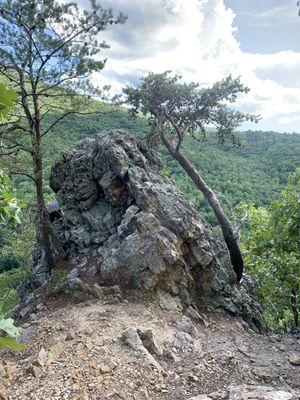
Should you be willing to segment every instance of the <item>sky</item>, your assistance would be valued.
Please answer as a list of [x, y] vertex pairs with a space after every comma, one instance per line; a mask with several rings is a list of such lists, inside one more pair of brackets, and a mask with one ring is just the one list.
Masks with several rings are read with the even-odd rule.
[[[150, 72], [160, 72], [170, 70], [181, 75], [185, 81], [195, 81], [206, 87], [230, 74], [234, 77], [240, 76], [243, 83], [250, 88], [250, 92], [240, 97], [236, 106], [242, 111], [259, 114], [262, 118], [258, 124], [246, 124], [241, 129], [270, 130], [281, 132], [300, 132], [300, 20], [295, 0], [102, 0], [103, 7], [111, 7], [116, 11], [123, 11], [129, 18], [124, 25], [110, 27], [100, 35], [112, 46], [100, 56], [108, 58], [105, 70], [93, 77], [97, 85], [110, 84], [115, 92], [120, 92], [124, 85], [137, 85], [140, 77]], [[79, 5], [87, 7], [89, 0], [78, 0]]]

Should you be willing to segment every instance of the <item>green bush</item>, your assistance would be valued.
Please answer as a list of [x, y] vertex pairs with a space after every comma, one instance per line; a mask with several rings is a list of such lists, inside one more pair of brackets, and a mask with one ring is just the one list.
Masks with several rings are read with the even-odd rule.
[[28, 270], [22, 268], [19, 268], [0, 274], [0, 309], [3, 315], [9, 315], [13, 308], [19, 303], [20, 299], [16, 289], [19, 283], [26, 278], [29, 274]]
[[251, 206], [240, 207], [240, 211], [247, 211], [250, 218], [248, 230], [244, 234], [242, 245], [246, 267], [257, 283], [257, 292], [264, 306], [266, 319], [273, 330], [290, 331], [299, 326], [300, 308], [300, 240], [300, 170], [291, 176], [288, 186], [283, 191], [277, 201], [273, 202], [268, 209]]
[[24, 344], [16, 342], [16, 338], [20, 335], [21, 331], [21, 328], [17, 328], [14, 324], [14, 323], [13, 319], [9, 318], [4, 318], [4, 315], [0, 313], [0, 350], [7, 348], [10, 348], [14, 350], [21, 350], [25, 348]]

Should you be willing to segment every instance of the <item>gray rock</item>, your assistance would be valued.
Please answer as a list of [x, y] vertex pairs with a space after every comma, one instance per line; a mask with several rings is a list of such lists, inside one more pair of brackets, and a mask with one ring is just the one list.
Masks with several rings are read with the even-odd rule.
[[294, 365], [300, 365], [300, 352], [296, 353], [290, 354], [289, 359], [290, 363], [292, 363]]
[[42, 348], [33, 360], [32, 363], [34, 365], [40, 367], [44, 367], [44, 366], [47, 362], [48, 355], [44, 348]]
[[132, 327], [129, 327], [123, 331], [121, 338], [122, 340], [127, 346], [136, 351], [144, 351], [143, 348], [143, 344], [141, 339], [139, 335], [138, 334], [136, 329]]
[[153, 331], [151, 329], [147, 329], [146, 331], [137, 330], [137, 332], [145, 348], [152, 354], [154, 354], [158, 356], [162, 356], [163, 352], [159, 345], [158, 345], [154, 339]]
[[190, 319], [184, 316], [183, 318], [178, 325], [178, 330], [184, 332], [188, 334], [192, 337], [195, 338], [197, 335], [197, 331]]
[[[140, 356], [142, 356], [147, 360], [149, 364], [153, 365], [157, 370], [161, 371], [162, 369], [160, 365], [153, 356], [144, 345], [144, 344], [138, 333], [138, 330], [132, 327], [128, 327], [128, 328], [124, 330], [121, 336], [121, 340], [123, 341], [125, 345], [129, 347], [133, 350], [137, 352]], [[152, 346], [150, 349], [153, 350]]]
[[23, 308], [19, 311], [19, 313], [22, 318], [26, 316], [31, 311], [31, 307], [29, 306], [27, 306]]
[[0, 363], [0, 379], [3, 379], [5, 377], [6, 373], [5, 369], [2, 363]]
[[185, 315], [193, 321], [197, 323], [198, 324], [204, 325], [205, 327], [209, 327], [209, 323], [204, 315], [200, 315], [196, 309], [195, 311], [195, 308], [191, 306], [190, 306], [186, 309], [185, 310]]
[[264, 400], [299, 400], [299, 395], [292, 391], [287, 392], [286, 390], [281, 390], [266, 386], [254, 386], [240, 385], [242, 386], [230, 387], [229, 392], [229, 400], [242, 400], [240, 399], [249, 400], [255, 399]]
[[188, 399], [191, 400], [219, 400], [223, 399], [232, 400], [299, 400], [298, 394], [292, 391], [281, 390], [266, 386], [259, 386], [241, 385], [239, 386], [230, 386], [226, 392], [215, 392], [208, 395], [201, 395]]
[[176, 363], [180, 362], [180, 358], [176, 356], [176, 354], [170, 350], [164, 350], [163, 355], [167, 360], [173, 362], [171, 363]]
[[[163, 307], [171, 310], [180, 311], [195, 304], [203, 308], [210, 306], [214, 310], [225, 311], [237, 316], [242, 316], [255, 331], [265, 329], [259, 306], [252, 295], [250, 282], [245, 277], [242, 284], [238, 286], [225, 245], [219, 241], [191, 203], [172, 180], [161, 176], [162, 164], [158, 155], [152, 148], [132, 136], [121, 131], [102, 132], [94, 139], [86, 139], [80, 142], [73, 148], [63, 153], [51, 170], [50, 184], [56, 195], [57, 202], [51, 209], [55, 214], [52, 219], [52, 225], [67, 252], [67, 261], [71, 263], [77, 271], [81, 271], [83, 259], [85, 275], [90, 269], [93, 276], [98, 277], [101, 286], [112, 286], [117, 285], [126, 290], [133, 290], [138, 294], [157, 297]], [[34, 255], [34, 281], [39, 284], [43, 283], [50, 272], [47, 268], [43, 251], [38, 246]], [[75, 282], [81, 276], [74, 272], [70, 275]]]

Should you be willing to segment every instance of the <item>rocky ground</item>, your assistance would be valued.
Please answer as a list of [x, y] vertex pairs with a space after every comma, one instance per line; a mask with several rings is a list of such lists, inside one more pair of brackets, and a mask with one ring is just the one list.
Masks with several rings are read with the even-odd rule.
[[60, 298], [39, 302], [27, 319], [22, 321], [24, 328], [21, 339], [26, 343], [26, 349], [19, 353], [3, 350], [0, 361], [0, 400], [83, 399], [140, 400], [147, 399], [190, 400], [243, 400], [300, 400], [300, 336], [262, 335], [255, 333], [239, 320], [220, 314], [205, 314], [200, 318], [190, 309], [186, 316], [177, 311], [162, 310], [158, 304], [138, 301], [87, 300], [78, 304], [73, 304]]

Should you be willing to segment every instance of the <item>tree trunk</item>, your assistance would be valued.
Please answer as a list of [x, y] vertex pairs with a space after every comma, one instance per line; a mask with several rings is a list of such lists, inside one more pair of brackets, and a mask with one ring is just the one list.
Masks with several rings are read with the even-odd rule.
[[295, 327], [296, 329], [299, 325], [299, 314], [297, 308], [297, 292], [295, 288], [292, 288], [291, 291], [291, 306], [294, 319]]
[[50, 234], [50, 221], [44, 198], [43, 185], [43, 178], [42, 161], [40, 155], [40, 149], [37, 149], [38, 146], [36, 146], [36, 150], [37, 154], [34, 155], [34, 171], [36, 190], [37, 199], [38, 207], [38, 222], [39, 232], [42, 248], [44, 249], [46, 261], [49, 268], [51, 271], [55, 266], [55, 262], [53, 256], [53, 252], [51, 247]]
[[48, 267], [51, 271], [55, 266], [55, 261], [53, 255], [53, 250], [52, 250], [50, 237], [51, 231], [51, 225], [49, 216], [44, 197], [43, 178], [43, 165], [42, 158], [41, 139], [42, 139], [40, 127], [40, 111], [39, 107], [38, 98], [36, 95], [33, 95], [34, 109], [34, 134], [35, 138], [33, 155], [34, 169], [34, 173], [36, 189], [37, 200], [38, 206], [38, 220], [40, 235], [40, 239], [42, 242], [42, 247], [45, 252], [45, 256]]
[[178, 161], [178, 162], [195, 184], [201, 191], [213, 210], [215, 215], [222, 230], [223, 236], [229, 251], [231, 262], [237, 277], [238, 282], [241, 280], [243, 272], [243, 259], [236, 238], [218, 199], [213, 191], [202, 178], [195, 169], [194, 167], [185, 156], [178, 151], [174, 150], [166, 137], [162, 133], [161, 136], [162, 140], [172, 157]]

